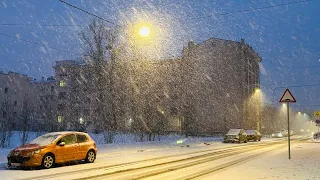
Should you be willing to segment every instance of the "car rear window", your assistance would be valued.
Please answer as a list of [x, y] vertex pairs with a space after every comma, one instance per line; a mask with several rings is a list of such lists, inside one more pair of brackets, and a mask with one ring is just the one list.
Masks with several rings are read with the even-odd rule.
[[246, 130], [246, 133], [249, 135], [253, 135], [257, 132], [254, 130]]
[[78, 144], [79, 143], [87, 142], [88, 140], [88, 139], [86, 135], [78, 134], [77, 135]]

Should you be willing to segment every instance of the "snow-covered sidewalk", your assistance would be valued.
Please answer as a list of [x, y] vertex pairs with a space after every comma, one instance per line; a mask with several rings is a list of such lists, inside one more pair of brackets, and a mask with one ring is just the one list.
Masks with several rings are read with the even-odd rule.
[[[196, 146], [200, 145], [204, 143], [210, 143], [221, 144], [222, 138], [223, 137], [188, 137], [190, 138], [172, 139], [165, 139], [161, 141], [136, 142], [126, 143], [103, 144], [99, 144], [97, 145], [98, 149], [98, 157], [105, 156], [111, 156], [123, 154], [127, 154], [139, 152], [148, 152], [162, 150], [176, 147], [185, 146]], [[7, 159], [7, 155], [10, 151], [12, 149], [6, 148], [1, 149], [0, 147], [0, 167], [6, 164]]]
[[272, 180], [276, 179], [303, 180], [320, 179], [320, 171], [319, 167], [320, 163], [320, 143], [311, 142], [309, 143], [294, 143], [291, 148], [291, 160], [288, 159], [288, 148], [282, 148], [274, 152], [236, 166], [224, 170], [217, 173], [209, 174], [198, 179], [219, 179], [224, 180], [243, 179], [250, 180], [265, 179]]

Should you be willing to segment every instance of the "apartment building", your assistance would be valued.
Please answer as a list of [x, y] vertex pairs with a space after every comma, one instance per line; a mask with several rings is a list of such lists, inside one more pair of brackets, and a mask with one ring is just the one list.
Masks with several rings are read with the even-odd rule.
[[183, 76], [182, 86], [184, 90], [183, 109], [185, 116], [185, 129], [194, 132], [225, 132], [230, 128], [249, 128], [256, 129], [259, 118], [257, 114], [253, 114], [249, 115], [248, 111], [254, 111], [246, 106], [246, 101], [252, 97], [256, 88], [260, 88], [259, 75], [259, 64], [262, 60], [255, 51], [247, 44], [242, 40], [239, 42], [213, 38], [198, 44], [189, 41], [188, 47], [184, 48], [182, 58], [182, 68], [181, 72]]

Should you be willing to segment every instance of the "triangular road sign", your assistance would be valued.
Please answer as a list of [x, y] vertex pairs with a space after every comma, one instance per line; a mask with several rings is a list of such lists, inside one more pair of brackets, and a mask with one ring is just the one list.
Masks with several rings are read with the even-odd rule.
[[292, 94], [289, 90], [290, 89], [286, 89], [279, 102], [296, 102], [296, 101]]

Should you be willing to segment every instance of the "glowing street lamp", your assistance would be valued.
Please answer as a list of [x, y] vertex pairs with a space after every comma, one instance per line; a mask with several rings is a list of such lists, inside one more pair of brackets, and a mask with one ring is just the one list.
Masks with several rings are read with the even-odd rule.
[[262, 128], [261, 130], [262, 125], [261, 112], [261, 91], [259, 87], [256, 87], [255, 90], [254, 95], [255, 93], [257, 104], [257, 123], [256, 121], [257, 125], [257, 129], [261, 134]]
[[258, 93], [261, 91], [260, 88], [255, 88], [255, 92]]
[[150, 31], [149, 27], [145, 26], [142, 26], [139, 30], [139, 35], [142, 37], [148, 37], [150, 33]]

